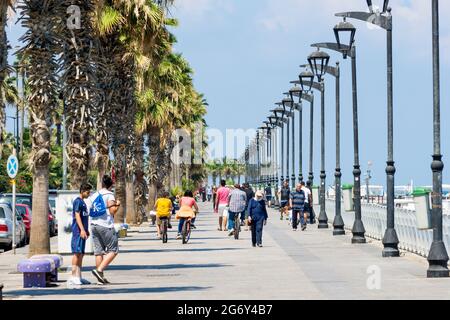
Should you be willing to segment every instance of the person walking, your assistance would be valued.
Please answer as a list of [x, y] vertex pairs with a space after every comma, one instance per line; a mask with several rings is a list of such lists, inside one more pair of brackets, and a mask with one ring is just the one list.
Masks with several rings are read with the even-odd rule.
[[272, 203], [272, 188], [270, 182], [265, 189], [265, 195], [268, 206], [271, 207]]
[[217, 187], [214, 185], [212, 188], [212, 198], [213, 206], [213, 210], [215, 210], [216, 201], [217, 195]]
[[81, 274], [83, 258], [85, 253], [86, 242], [90, 235], [89, 230], [89, 213], [86, 204], [84, 200], [88, 198], [92, 189], [91, 185], [85, 183], [80, 186], [80, 196], [76, 198], [73, 204], [72, 239], [71, 240], [71, 250], [73, 254], [72, 263], [72, 277], [67, 282], [67, 287], [70, 289], [79, 289], [82, 284], [90, 284], [90, 282], [82, 278]]
[[244, 183], [244, 190], [246, 194], [247, 198], [246, 208], [245, 217], [246, 221], [245, 222], [245, 226], [246, 226], [245, 230], [248, 231], [248, 225], [249, 227], [248, 220], [249, 213], [248, 210], [248, 206], [251, 199], [254, 198], [255, 194], [249, 183]]
[[278, 194], [278, 196], [280, 200], [280, 220], [283, 220], [283, 215], [287, 214], [286, 213], [287, 207], [289, 205], [290, 195], [291, 191], [290, 193], [289, 183], [288, 181], [284, 181], [283, 185], [279, 191]]
[[225, 180], [221, 180], [221, 187], [217, 190], [217, 194], [215, 204], [215, 212], [219, 214], [219, 226], [218, 230], [221, 231], [227, 231], [226, 225], [228, 213], [227, 214], [228, 197], [230, 193], [230, 189], [226, 187], [226, 182]]
[[[311, 208], [312, 208], [311, 204], [312, 202], [312, 194], [310, 189], [306, 187], [306, 186], [304, 181], [301, 182], [302, 190], [305, 194], [305, 199], [304, 212], [305, 216], [309, 216], [309, 223], [312, 224], [314, 223], [314, 219]], [[305, 220], [308, 221], [308, 219]]]
[[176, 216], [179, 220], [177, 239], [181, 239], [181, 235], [184, 223], [186, 219], [191, 219], [191, 228], [196, 229], [194, 224], [196, 219], [196, 214], [199, 210], [197, 203], [193, 195], [192, 191], [189, 190], [184, 193], [184, 196], [180, 200], [180, 209], [177, 213]]
[[252, 243], [253, 247], [262, 247], [262, 242], [263, 226], [267, 224], [268, 215], [267, 212], [266, 204], [263, 198], [264, 194], [260, 191], [257, 191], [254, 198], [251, 199], [248, 206], [249, 210], [249, 221], [251, 225], [252, 239]]
[[298, 223], [298, 218], [300, 215], [300, 220], [302, 227], [303, 232], [306, 228], [306, 221], [307, 217], [304, 211], [305, 201], [306, 198], [301, 184], [297, 184], [295, 191], [291, 193], [290, 198], [290, 202], [289, 206], [292, 210], [292, 225], [293, 231], [297, 231]]
[[228, 226], [229, 236], [234, 235], [235, 219], [235, 215], [239, 215], [242, 222], [245, 217], [245, 211], [247, 203], [247, 198], [246, 193], [242, 190], [240, 185], [236, 184], [233, 191], [229, 194], [228, 201], [228, 206], [229, 210], [228, 217]]
[[206, 189], [207, 199], [208, 202], [211, 202], [212, 194], [212, 189], [210, 185], [207, 185]]
[[113, 181], [110, 176], [105, 175], [102, 179], [102, 189], [87, 199], [86, 202], [90, 209], [92, 237], [94, 246], [94, 252], [96, 263], [96, 268], [92, 270], [93, 275], [96, 277], [100, 284], [109, 284], [109, 282], [104, 275], [104, 271], [112, 262], [117, 256], [119, 251], [118, 240], [118, 235], [114, 228], [114, 217], [118, 210], [121, 204], [120, 201], [115, 199], [114, 195], [111, 191], [113, 187]]

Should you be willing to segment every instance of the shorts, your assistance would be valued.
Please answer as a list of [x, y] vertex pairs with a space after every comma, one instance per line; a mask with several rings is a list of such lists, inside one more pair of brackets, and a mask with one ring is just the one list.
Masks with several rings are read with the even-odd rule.
[[266, 199], [267, 201], [271, 201], [272, 200], [272, 196], [270, 195], [266, 195]]
[[280, 203], [281, 208], [283, 208], [287, 206], [288, 204], [288, 200], [281, 200]]
[[114, 228], [108, 228], [96, 225], [92, 225], [92, 236], [94, 247], [94, 256], [98, 256], [110, 253], [119, 253], [118, 239], [118, 235]]
[[86, 240], [82, 238], [81, 238], [80, 234], [76, 234], [74, 233], [72, 237], [71, 244], [71, 249], [73, 254], [85, 254]]
[[162, 220], [166, 219], [170, 219], [170, 216], [166, 216], [162, 217], [156, 216], [156, 222], [158, 226], [161, 226], [162, 224]]
[[228, 210], [224, 210], [227, 208], [227, 205], [221, 204], [219, 204], [218, 209], [219, 216], [228, 217]]

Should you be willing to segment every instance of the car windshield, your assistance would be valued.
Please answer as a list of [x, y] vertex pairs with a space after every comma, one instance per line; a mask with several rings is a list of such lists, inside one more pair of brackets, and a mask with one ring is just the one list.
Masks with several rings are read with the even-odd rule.
[[[30, 208], [31, 206], [31, 202], [29, 197], [17, 196], [16, 199], [16, 203], [19, 204], [24, 204], [29, 206]], [[12, 195], [3, 195], [0, 199], [0, 203], [8, 203], [8, 204], [12, 203]]]
[[55, 208], [55, 200], [50, 199], [49, 201], [49, 205], [53, 208]]
[[16, 206], [16, 210], [20, 213], [18, 214], [25, 215], [26, 215], [26, 208], [23, 206]]

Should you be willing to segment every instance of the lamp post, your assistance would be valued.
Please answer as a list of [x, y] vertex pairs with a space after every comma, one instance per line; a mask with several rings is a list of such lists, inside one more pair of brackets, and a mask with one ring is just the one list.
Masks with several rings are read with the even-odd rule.
[[[313, 82], [311, 88], [321, 91], [321, 176], [320, 174], [321, 181], [321, 185], [319, 197], [320, 206], [319, 223], [318, 228], [323, 229], [328, 228], [328, 219], [326, 214], [325, 205], [325, 180], [326, 176], [325, 171], [325, 86], [323, 81], [319, 82], [321, 83]], [[293, 83], [297, 83], [297, 81], [292, 81]], [[312, 153], [312, 150], [309, 151]]]
[[366, 174], [366, 191], [367, 203], [370, 203], [370, 179], [372, 178], [371, 173], [371, 169], [372, 163], [370, 160], [368, 163], [368, 166]]
[[[280, 127], [281, 127], [281, 158], [280, 156], [281, 163], [281, 167], [280, 184], [282, 187], [284, 180], [284, 121], [281, 122], [283, 122]], [[273, 112], [276, 118], [279, 119], [284, 120], [284, 110], [282, 109], [275, 109], [270, 111]]]
[[309, 166], [308, 185], [311, 190], [314, 181], [313, 164], [313, 146], [314, 134], [313, 136], [314, 130], [314, 94], [307, 94], [311, 91], [314, 80], [314, 75], [310, 70], [305, 70], [299, 74], [299, 82], [302, 89], [302, 99], [310, 102], [310, 146], [309, 155], [310, 157], [309, 162]]
[[[288, 165], [287, 166], [287, 175], [286, 180], [289, 180], [289, 176], [291, 178], [292, 184], [292, 189], [295, 189], [295, 111], [294, 113], [295, 107], [294, 102], [292, 98], [290, 97], [286, 99], [283, 99], [282, 104], [283, 102], [283, 108], [291, 113], [290, 119], [292, 119], [291, 134], [292, 138], [291, 145], [292, 151], [292, 155], [291, 159], [289, 158], [290, 154], [289, 149], [289, 139], [288, 137], [287, 148], [288, 152], [287, 161]], [[289, 161], [291, 161], [292, 167], [291, 172], [289, 169]], [[288, 124], [288, 131], [287, 133], [289, 138], [289, 122]], [[290, 96], [290, 93], [284, 93], [286, 94]]]
[[[291, 100], [294, 101], [294, 97], [298, 96], [299, 97], [298, 104], [296, 104], [296, 108], [295, 109], [299, 111], [299, 174], [298, 181], [299, 183], [303, 182], [303, 165], [302, 161], [303, 155], [303, 140], [302, 136], [303, 132], [303, 112], [302, 97], [303, 91], [301, 87], [295, 86], [289, 90], [289, 93], [291, 97]], [[293, 183], [295, 186], [295, 173], [293, 173]]]
[[[335, 181], [335, 218], [333, 222], [333, 235], [345, 235], [345, 231], [344, 229], [345, 225], [342, 218], [341, 209], [341, 180], [342, 174], [340, 166], [340, 68], [339, 61], [336, 62], [336, 67], [328, 66], [325, 70], [326, 73], [334, 77], [336, 81], [336, 142], [336, 158]], [[302, 65], [299, 67], [307, 67], [307, 65]]]
[[[361, 217], [361, 180], [360, 182], [361, 173], [359, 161], [359, 141], [358, 118], [357, 84], [356, 53], [356, 47], [354, 43], [354, 39], [356, 31], [356, 27], [344, 20], [344, 21], [335, 26], [334, 31], [337, 43], [319, 43], [311, 45], [314, 47], [329, 49], [341, 53], [345, 59], [349, 56], [352, 60], [352, 90], [353, 112], [353, 126], [354, 148], [354, 168], [353, 172], [354, 180], [354, 193], [355, 221], [352, 230], [352, 243], [357, 244], [366, 243], [365, 234], [365, 229]], [[341, 38], [345, 34], [349, 34], [349, 45], [341, 43]]]
[[335, 14], [337, 16], [346, 18], [353, 18], [362, 21], [371, 23], [386, 30], [387, 34], [387, 122], [388, 126], [387, 135], [387, 164], [386, 168], [387, 184], [387, 228], [383, 240], [384, 249], [382, 253], [383, 257], [399, 257], [400, 253], [397, 246], [399, 242], [395, 228], [395, 174], [396, 170], [393, 153], [393, 65], [392, 32], [393, 28], [391, 9], [389, 6], [389, 0], [384, 0], [382, 12], [374, 12], [371, 0], [367, 0], [367, 4], [370, 12], [347, 12]]
[[434, 150], [433, 161], [431, 166], [433, 174], [432, 212], [433, 236], [433, 240], [428, 257], [429, 266], [427, 273], [427, 278], [449, 277], [449, 271], [447, 265], [449, 258], [443, 240], [442, 217], [442, 172], [445, 164], [442, 161], [440, 131], [440, 79], [439, 24], [439, 5], [438, 0], [432, 0], [432, 36], [433, 58], [433, 107], [434, 139]]

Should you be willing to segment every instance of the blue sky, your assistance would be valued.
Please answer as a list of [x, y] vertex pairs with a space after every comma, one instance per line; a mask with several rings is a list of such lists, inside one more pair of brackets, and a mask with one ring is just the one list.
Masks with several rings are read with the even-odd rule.
[[[222, 130], [239, 128], [246, 129], [260, 127], [274, 105], [291, 86], [288, 81], [296, 80], [300, 70], [299, 66], [313, 50], [309, 45], [315, 42], [334, 41], [333, 26], [341, 20], [333, 16], [335, 12], [367, 10], [365, 0], [329, 0], [178, 0], [171, 12], [180, 22], [180, 26], [173, 30], [178, 40], [176, 50], [183, 53], [195, 71], [194, 79], [197, 89], [204, 93], [210, 105], [207, 120], [210, 127]], [[394, 20], [394, 79], [395, 137], [396, 185], [407, 184], [412, 178], [416, 184], [431, 185], [432, 125], [431, 5], [430, 1], [416, 0], [404, 1], [392, 1]], [[351, 21], [357, 27], [358, 73], [360, 141], [360, 159], [362, 170], [366, 171], [368, 160], [373, 162], [372, 173], [373, 183], [385, 185], [386, 142], [386, 33], [358, 21]], [[450, 165], [450, 127], [447, 120], [450, 116], [450, 26], [445, 20], [450, 16], [450, 2], [441, 0], [441, 71], [442, 147], [445, 164]], [[330, 52], [332, 65], [339, 59], [341, 63], [342, 76], [341, 91], [342, 126], [341, 139], [343, 181], [352, 182], [353, 152], [350, 61]], [[326, 120], [326, 164], [328, 184], [332, 184], [335, 164], [334, 105], [334, 79], [327, 77]], [[320, 154], [319, 108], [315, 110], [315, 178], [319, 178]], [[13, 47], [17, 44], [17, 38], [23, 31], [16, 25], [12, 25], [7, 32]], [[308, 136], [306, 132], [304, 136], [306, 157]], [[450, 183], [446, 168], [443, 180]], [[309, 130], [309, 124], [305, 121], [305, 131]], [[13, 128], [9, 119], [8, 130]], [[321, 100], [316, 93], [316, 102]], [[305, 119], [309, 116], [306, 110]]]

